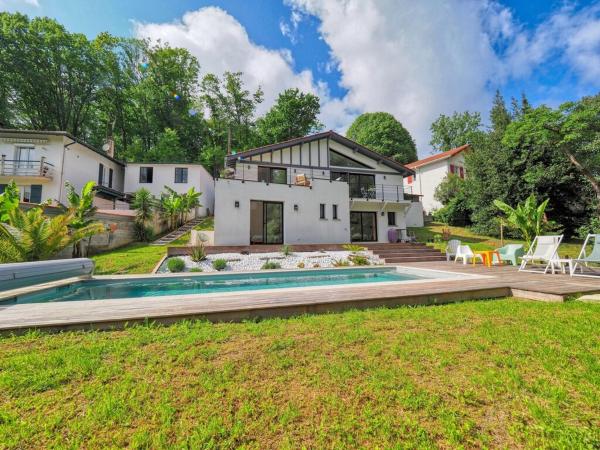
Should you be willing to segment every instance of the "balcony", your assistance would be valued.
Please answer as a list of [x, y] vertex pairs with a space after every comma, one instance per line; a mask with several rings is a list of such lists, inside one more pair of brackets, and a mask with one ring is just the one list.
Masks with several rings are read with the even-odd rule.
[[369, 201], [396, 202], [403, 202], [407, 199], [404, 198], [404, 187], [400, 185], [372, 184], [362, 184], [364, 185], [349, 184], [350, 200]]
[[26, 182], [31, 182], [42, 183], [52, 181], [54, 174], [54, 166], [46, 161], [44, 157], [37, 161], [29, 160], [7, 160], [3, 155], [0, 161], [0, 182], [7, 182], [11, 180], [17, 181], [21, 183]]

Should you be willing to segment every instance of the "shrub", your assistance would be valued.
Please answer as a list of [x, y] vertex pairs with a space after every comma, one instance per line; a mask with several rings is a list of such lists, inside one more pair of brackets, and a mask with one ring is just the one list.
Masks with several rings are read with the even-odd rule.
[[281, 265], [279, 263], [271, 261], [266, 261], [261, 268], [263, 270], [267, 270], [280, 269], [281, 267]]
[[190, 269], [190, 272], [203, 272], [203, 269], [199, 267], [194, 267]]
[[365, 250], [366, 249], [362, 246], [355, 244], [346, 244], [342, 247], [347, 251], [353, 253], [357, 253]]
[[301, 268], [301, 269], [305, 268], [305, 264], [304, 262], [300, 262], [297, 264], [297, 268]]
[[144, 242], [149, 242], [153, 240], [154, 236], [154, 231], [151, 226], [146, 226], [144, 223], [135, 221], [134, 224], [134, 235], [137, 241]]
[[183, 271], [185, 267], [185, 263], [183, 259], [179, 258], [172, 258], [168, 260], [167, 265], [168, 270], [173, 273], [179, 272]]
[[206, 258], [206, 253], [205, 248], [203, 244], [200, 244], [200, 245], [192, 247], [190, 255], [192, 261], [196, 262], [200, 262], [205, 260]]
[[370, 265], [370, 261], [369, 260], [366, 256], [360, 255], [351, 255], [349, 258], [352, 262], [354, 265], [361, 266]]
[[344, 259], [335, 259], [332, 261], [332, 265], [335, 267], [340, 267], [349, 266], [350, 264], [350, 262], [348, 260]]
[[588, 234], [593, 234], [600, 233], [600, 218], [596, 217], [592, 217], [588, 223], [578, 228], [577, 232], [578, 236], [582, 239], [586, 238]]
[[282, 252], [285, 256], [289, 256], [293, 251], [293, 247], [292, 247], [289, 245], [286, 244], [281, 247], [281, 254]]
[[220, 258], [219, 259], [215, 259], [212, 263], [212, 267], [216, 270], [219, 271], [224, 270], [227, 266], [227, 260]]

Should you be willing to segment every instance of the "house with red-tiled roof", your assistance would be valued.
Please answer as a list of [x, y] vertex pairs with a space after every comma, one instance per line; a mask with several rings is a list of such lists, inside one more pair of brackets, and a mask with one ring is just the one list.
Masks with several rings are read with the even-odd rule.
[[434, 199], [434, 194], [437, 187], [448, 174], [454, 174], [462, 178], [466, 177], [464, 157], [464, 152], [470, 148], [468, 144], [407, 164], [406, 167], [414, 171], [414, 175], [405, 177], [404, 182], [405, 189], [413, 194], [420, 195], [424, 213], [429, 214], [442, 206], [438, 201]]

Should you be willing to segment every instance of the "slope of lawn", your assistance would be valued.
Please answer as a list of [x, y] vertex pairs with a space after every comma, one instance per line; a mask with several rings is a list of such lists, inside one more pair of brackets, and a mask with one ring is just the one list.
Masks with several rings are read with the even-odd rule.
[[[99, 275], [118, 274], [137, 274], [150, 273], [166, 253], [167, 246], [153, 246], [147, 243], [138, 242], [107, 252], [92, 257], [96, 264], [95, 273]], [[193, 228], [198, 230], [212, 230], [214, 226], [214, 217], [209, 217]], [[189, 233], [186, 233], [168, 246], [185, 246], [189, 241]]]
[[170, 327], [141, 326], [114, 332], [73, 332], [54, 335], [38, 334], [0, 339], [0, 448], [8, 448], [286, 448], [599, 448], [600, 436], [600, 305], [575, 302], [549, 304], [503, 299], [432, 307], [381, 309], [238, 324], [180, 323]]
[[[449, 228], [451, 232], [451, 239], [459, 239], [462, 243], [470, 246], [473, 251], [484, 250], [491, 250], [501, 247], [501, 242], [499, 238], [475, 234], [467, 228], [463, 227], [459, 227], [447, 226], [443, 224], [435, 222], [421, 228], [410, 228], [415, 234], [419, 242], [427, 243], [434, 239], [436, 235], [442, 236], [442, 229]], [[571, 240], [561, 244], [559, 252], [562, 257], [576, 258], [579, 254], [583, 241], [577, 240]], [[445, 250], [446, 242], [435, 243], [431, 243], [436, 249]], [[523, 241], [511, 239], [505, 239], [503, 244], [514, 243], [518, 243], [523, 244]]]

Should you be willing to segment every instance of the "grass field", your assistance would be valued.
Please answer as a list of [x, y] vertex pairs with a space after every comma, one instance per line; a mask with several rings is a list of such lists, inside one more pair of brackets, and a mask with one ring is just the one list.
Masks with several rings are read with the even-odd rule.
[[[146, 243], [138, 242], [101, 254], [92, 257], [96, 264], [95, 274], [101, 275], [116, 274], [137, 274], [150, 273], [166, 253], [167, 246], [153, 246]], [[212, 230], [214, 227], [214, 217], [209, 217], [193, 228], [199, 230]], [[184, 246], [189, 242], [189, 233], [187, 232], [168, 246]]]
[[[503, 246], [499, 238], [476, 234], [467, 228], [449, 226], [451, 234], [451, 239], [459, 239], [462, 243], [470, 246], [474, 251], [495, 249]], [[414, 232], [420, 242], [427, 242], [433, 239], [435, 235], [442, 236], [442, 230], [447, 227], [440, 223], [432, 223], [425, 227], [421, 228], [411, 228], [410, 230]], [[575, 240], [562, 243], [559, 250], [560, 255], [565, 258], [569, 257], [573, 258], [577, 257], [580, 251], [583, 241]], [[523, 241], [511, 239], [505, 239], [503, 244], [514, 243], [518, 243], [523, 244]], [[446, 243], [441, 243], [431, 244], [436, 248], [444, 251]]]
[[170, 327], [135, 327], [123, 331], [66, 333], [55, 335], [38, 334], [0, 339], [0, 447], [5, 448], [301, 448], [570, 448], [599, 448], [600, 436], [600, 305], [576, 303], [550, 304], [503, 299], [432, 307], [381, 309], [238, 324], [181, 323]]

